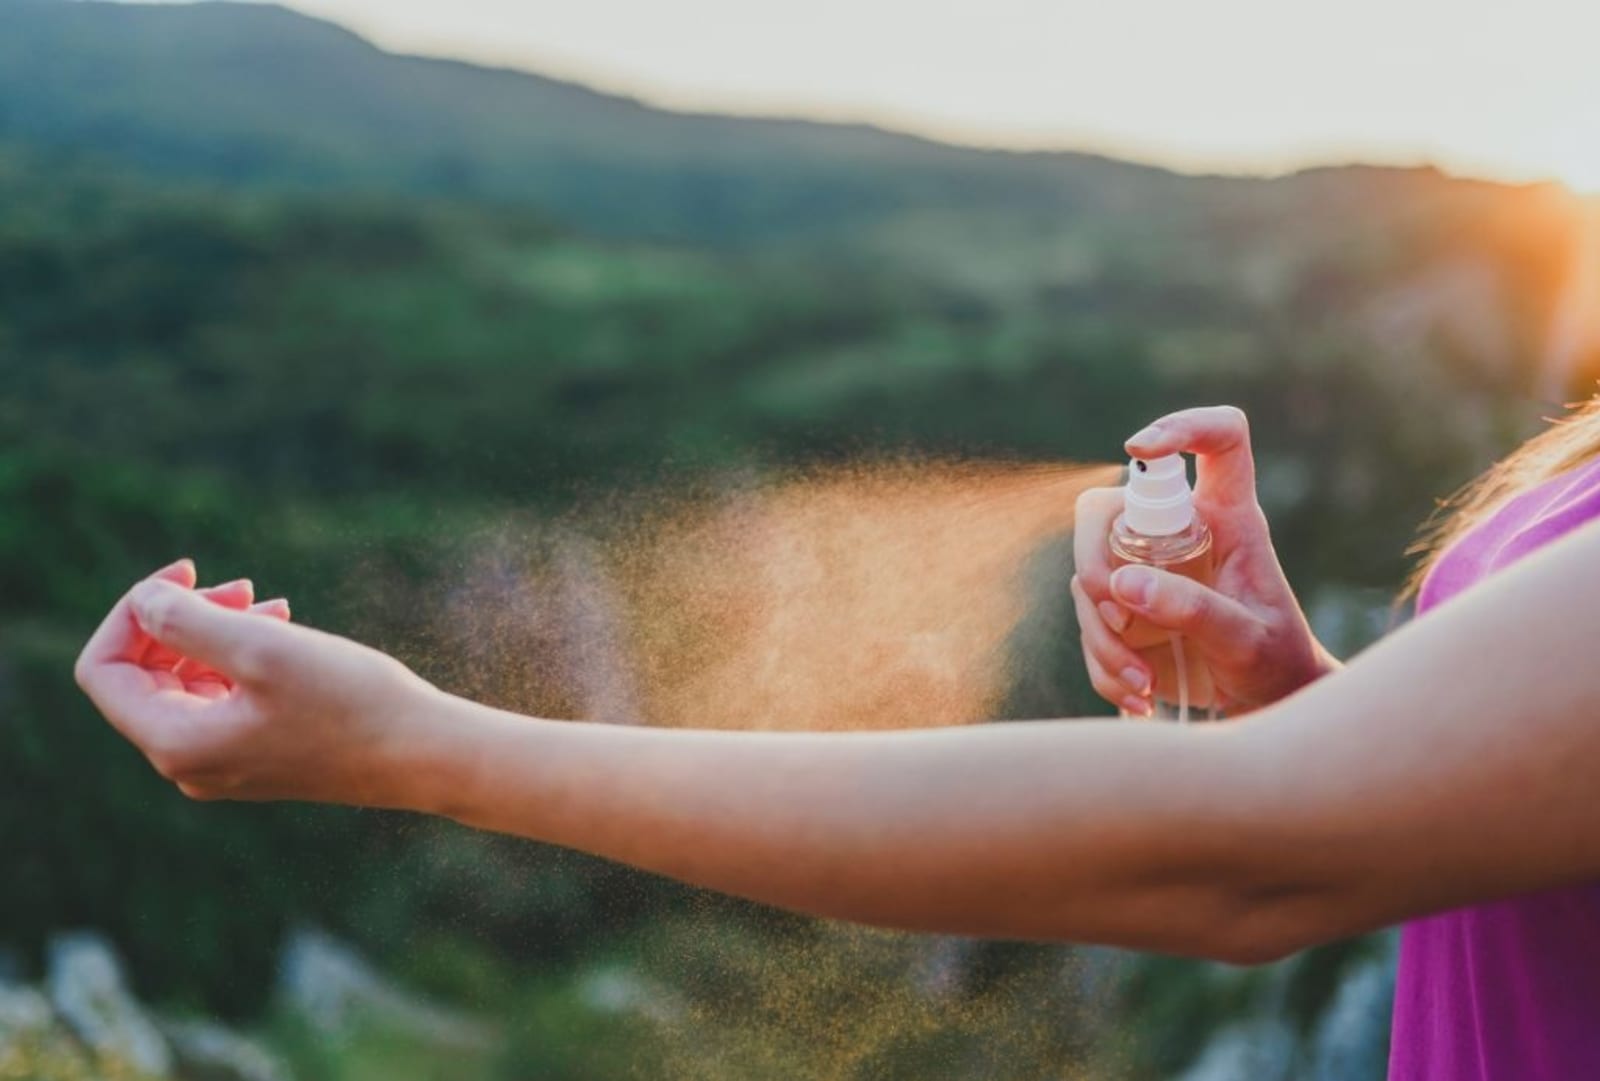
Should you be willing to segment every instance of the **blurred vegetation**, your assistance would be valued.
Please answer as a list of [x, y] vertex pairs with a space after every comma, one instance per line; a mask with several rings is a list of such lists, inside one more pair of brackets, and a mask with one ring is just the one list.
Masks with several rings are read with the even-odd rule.
[[[973, 945], [991, 984], [918, 995], [916, 950], [770, 916], [582, 858], [397, 816], [300, 807], [189, 806], [104, 727], [70, 684], [71, 657], [118, 590], [179, 554], [195, 555], [207, 577], [251, 574], [264, 595], [289, 594], [302, 620], [374, 641], [442, 680], [423, 616], [473, 538], [516, 516], [555, 516], [586, 500], [668, 481], [890, 452], [1105, 461], [1137, 426], [1173, 406], [1231, 400], [1252, 413], [1263, 491], [1292, 579], [1309, 599], [1395, 591], [1413, 530], [1442, 496], [1529, 432], [1576, 215], [1563, 193], [1454, 180], [1430, 171], [1326, 170], [1275, 181], [1191, 179], [1074, 155], [984, 155], [855, 128], [673, 116], [539, 79], [383, 55], [346, 33], [269, 7], [142, 8], [0, 0], [0, 112], [0, 719], [7, 773], [0, 794], [0, 940], [32, 956], [52, 929], [101, 927], [127, 952], [143, 992], [190, 1008], [259, 1016], [284, 927], [312, 919], [356, 940], [412, 981], [514, 1022], [508, 1061], [480, 1064], [487, 1077], [619, 1077], [648, 1060], [693, 1077], [1028, 1077], [1111, 1054], [1102, 1076], [1156, 1076], [1189, 1061], [1224, 1007], [1155, 962], [1120, 992], [1118, 1009], [1062, 1007], [1075, 954]], [[335, 1056], [284, 1022], [275, 1031], [308, 1079], [463, 1077], [381, 1034]], [[671, 1024], [583, 1006], [576, 981], [605, 963], [644, 973], [680, 1004]], [[1348, 950], [1305, 968], [1291, 1005], [1309, 1015], [1325, 1003]], [[1018, 710], [1080, 714], [1100, 707], [1030, 679]], [[1562, 371], [1558, 394], [1581, 394], [1593, 368]], [[1057, 664], [1075, 665], [1070, 628], [1061, 628]], [[92, 76], [127, 93], [88, 95]]]

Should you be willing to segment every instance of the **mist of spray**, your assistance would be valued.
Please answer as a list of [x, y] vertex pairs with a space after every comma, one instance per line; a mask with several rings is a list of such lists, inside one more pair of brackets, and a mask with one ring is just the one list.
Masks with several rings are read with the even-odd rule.
[[1023, 571], [1032, 556], [1070, 530], [1077, 493], [1088, 487], [1116, 482], [1116, 466], [898, 460], [806, 471], [625, 498], [569, 515], [558, 524], [508, 530], [477, 548], [445, 609], [439, 633], [451, 688], [525, 713], [662, 726], [789, 730], [921, 727], [969, 723], [993, 716], [1013, 681], [1010, 640], [1028, 608]]

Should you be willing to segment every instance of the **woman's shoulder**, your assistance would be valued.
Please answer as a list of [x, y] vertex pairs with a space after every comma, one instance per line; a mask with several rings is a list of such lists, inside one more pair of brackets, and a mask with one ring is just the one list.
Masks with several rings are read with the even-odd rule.
[[1526, 493], [1530, 498], [1500, 547], [1498, 566], [1511, 561], [1583, 524], [1600, 516], [1600, 456], [1592, 456]]
[[1577, 464], [1506, 501], [1498, 510], [1456, 540], [1438, 559], [1419, 593], [1419, 610], [1426, 610], [1579, 526], [1600, 517], [1600, 454]]

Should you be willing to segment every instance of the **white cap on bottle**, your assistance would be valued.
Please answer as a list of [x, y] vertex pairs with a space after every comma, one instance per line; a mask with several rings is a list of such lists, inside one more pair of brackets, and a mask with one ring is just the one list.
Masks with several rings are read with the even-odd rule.
[[1179, 533], [1189, 527], [1195, 516], [1192, 492], [1189, 485], [1186, 460], [1179, 453], [1153, 459], [1131, 459], [1125, 490], [1124, 516], [1127, 527], [1134, 532], [1150, 536], [1166, 536]]

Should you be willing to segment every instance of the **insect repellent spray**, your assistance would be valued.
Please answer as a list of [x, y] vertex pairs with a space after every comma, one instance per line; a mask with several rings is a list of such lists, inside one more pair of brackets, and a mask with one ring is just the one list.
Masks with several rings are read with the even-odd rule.
[[[1150, 459], [1132, 459], [1124, 492], [1124, 511], [1114, 522], [1109, 542], [1114, 565], [1144, 564], [1210, 585], [1215, 566], [1211, 531], [1196, 512], [1185, 459], [1179, 454]], [[1153, 696], [1156, 716], [1187, 723], [1193, 710], [1204, 710], [1215, 717], [1217, 705], [1212, 679], [1205, 665], [1184, 648], [1183, 637], [1135, 617], [1122, 636], [1147, 661], [1154, 674]]]

